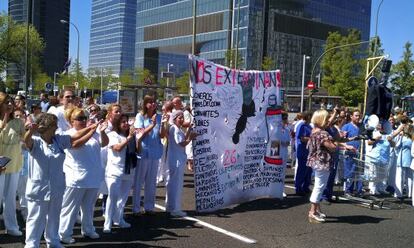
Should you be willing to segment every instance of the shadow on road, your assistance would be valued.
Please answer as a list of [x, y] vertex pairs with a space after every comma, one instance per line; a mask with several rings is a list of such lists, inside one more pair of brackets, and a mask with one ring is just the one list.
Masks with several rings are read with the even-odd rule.
[[328, 217], [326, 223], [345, 223], [357, 225], [364, 224], [376, 224], [388, 219], [390, 218], [381, 218], [363, 215], [354, 215], [350, 216], [341, 216], [329, 218]]

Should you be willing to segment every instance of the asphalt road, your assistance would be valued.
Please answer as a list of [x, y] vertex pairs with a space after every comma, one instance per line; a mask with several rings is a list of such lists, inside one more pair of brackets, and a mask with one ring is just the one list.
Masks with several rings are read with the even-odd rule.
[[[130, 205], [126, 208], [127, 219], [132, 225], [132, 229], [121, 229], [113, 228], [113, 234], [102, 234], [103, 217], [97, 207], [95, 213], [95, 225], [101, 238], [95, 241], [80, 236], [80, 226], [76, 226], [74, 238], [77, 242], [67, 247], [108, 247], [115, 248], [138, 247], [280, 247], [292, 248], [297, 247], [391, 247], [412, 247], [414, 242], [414, 217], [413, 210], [408, 199], [402, 204], [386, 201], [383, 209], [375, 208], [371, 210], [358, 204], [343, 200], [337, 202], [330, 205], [321, 205], [329, 217], [327, 222], [322, 224], [312, 224], [307, 221], [308, 197], [294, 196], [292, 173], [292, 169], [288, 169], [286, 192], [289, 196], [283, 200], [275, 199], [260, 199], [209, 214], [201, 214], [194, 212], [194, 187], [191, 172], [186, 174], [184, 187], [183, 209], [187, 211], [191, 218], [184, 219], [170, 218], [159, 208], [154, 216], [132, 216]], [[0, 233], [0, 247], [24, 247], [24, 237], [16, 238], [5, 235], [3, 229]], [[255, 241], [254, 245], [250, 244], [197, 223], [192, 217], [229, 232], [240, 235], [245, 238]], [[164, 204], [165, 188], [161, 185], [157, 191], [157, 203], [161, 208]]]

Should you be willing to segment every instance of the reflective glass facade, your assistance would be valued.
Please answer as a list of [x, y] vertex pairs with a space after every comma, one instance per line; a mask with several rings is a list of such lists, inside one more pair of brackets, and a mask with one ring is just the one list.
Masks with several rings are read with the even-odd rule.
[[[312, 57], [307, 66], [307, 79], [311, 72], [309, 68], [322, 52], [325, 41], [329, 32], [338, 31], [344, 34], [348, 28], [355, 28], [361, 31], [362, 40], [369, 39], [371, 0], [219, 0], [198, 0], [197, 13], [197, 39], [196, 53], [203, 57], [224, 64], [226, 50], [237, 47], [244, 61], [242, 68], [251, 69], [260, 69], [263, 56], [270, 56], [276, 63], [276, 67], [282, 70], [284, 85], [290, 90], [297, 90], [301, 84], [303, 53]], [[137, 16], [135, 66], [147, 68], [154, 72], [159, 74], [161, 70], [165, 70], [167, 63], [173, 63], [175, 72], [179, 74], [187, 69], [186, 54], [191, 53], [192, 31], [192, 0], [137, 0]]]
[[96, 69], [104, 68], [110, 71], [114, 74], [121, 74], [123, 71], [134, 68], [135, 40], [136, 14], [137, 0], [92, 0], [92, 7], [91, 30], [90, 39], [89, 68]]

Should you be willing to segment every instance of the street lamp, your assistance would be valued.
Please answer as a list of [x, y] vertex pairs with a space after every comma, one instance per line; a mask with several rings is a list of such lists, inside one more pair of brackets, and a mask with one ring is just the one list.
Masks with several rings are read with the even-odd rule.
[[384, 0], [380, 0], [382, 1], [379, 3], [376, 15], [375, 33], [375, 40], [373, 55], [374, 57], [376, 54], [376, 52], [378, 40], [377, 31], [378, 23], [378, 19], [380, 8]]
[[308, 56], [304, 54], [303, 57], [302, 75], [302, 79], [301, 96], [301, 100], [300, 111], [303, 112], [304, 98], [304, 89], [305, 85], [304, 87], [305, 77], [305, 70], [306, 60], [310, 59], [310, 56]]
[[69, 22], [66, 20], [61, 19], [60, 21], [62, 24], [66, 24], [70, 23], [74, 27], [77, 32], [77, 57], [76, 74], [76, 79], [78, 83], [79, 81], [79, 54], [80, 48], [79, 50], [80, 44], [80, 33], [77, 27], [73, 22]]
[[[171, 63], [167, 63], [167, 72], [169, 75], [170, 69], [170, 67], [173, 67], [175, 65]], [[169, 77], [167, 77], [167, 87], [170, 87], [169, 82]]]

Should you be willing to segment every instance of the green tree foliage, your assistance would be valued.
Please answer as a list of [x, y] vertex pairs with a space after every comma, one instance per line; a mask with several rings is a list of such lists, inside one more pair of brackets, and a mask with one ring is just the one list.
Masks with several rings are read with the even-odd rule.
[[45, 89], [45, 84], [49, 82], [53, 82], [53, 80], [45, 73], [41, 72], [36, 74], [33, 81], [35, 82], [33, 89], [36, 91], [44, 91]]
[[271, 58], [266, 56], [263, 58], [262, 65], [262, 70], [267, 71], [273, 70], [277, 69], [275, 67], [275, 61]]
[[141, 68], [139, 67], [135, 69], [135, 71], [137, 79], [138, 85], [145, 85], [147, 81], [148, 82], [151, 82], [152, 85], [156, 84], [156, 80], [155, 75], [151, 73], [151, 71], [145, 68]]
[[[27, 28], [26, 24], [21, 24], [17, 23], [4, 13], [0, 13], [0, 72], [5, 71], [8, 63], [14, 63], [19, 70], [23, 72], [25, 68], [26, 37], [27, 33]], [[44, 48], [44, 42], [34, 27], [30, 25], [29, 28], [28, 42], [29, 60], [29, 68], [32, 74], [32, 78], [36, 73], [42, 73], [40, 65], [39, 56]], [[3, 77], [0, 81], [4, 81]]]
[[121, 90], [122, 89], [124, 89], [124, 87], [122, 87], [123, 86], [133, 85], [134, 84], [133, 75], [133, 71], [131, 70], [125, 70], [125, 71], [121, 73], [119, 77], [119, 81], [121, 84]]
[[[323, 58], [321, 65], [323, 75], [322, 82], [322, 86], [326, 88], [330, 95], [341, 96], [343, 97], [343, 104], [351, 106], [355, 106], [359, 103], [363, 102], [364, 94], [364, 75], [365, 71], [363, 71], [362, 60], [357, 57], [360, 55], [360, 46], [353, 46], [334, 49], [326, 54]], [[349, 30], [348, 35], [343, 36], [337, 32], [330, 33], [327, 39], [326, 46], [326, 50], [342, 45], [360, 42], [360, 35], [359, 31], [353, 30]]]
[[[226, 51], [225, 56], [225, 66], [226, 66], [230, 68], [235, 68], [236, 62], [235, 64], [236, 56], [236, 52], [234, 49], [230, 49]], [[237, 55], [237, 69], [239, 69], [244, 65], [244, 61], [241, 53], [238, 50]]]
[[402, 60], [396, 64], [392, 66], [390, 78], [391, 78], [392, 87], [395, 94], [402, 96], [414, 93], [414, 64], [412, 48], [412, 43], [408, 42], [404, 45], [404, 50]]
[[190, 73], [187, 71], [183, 73], [182, 76], [181, 76], [176, 79], [176, 83], [177, 89], [178, 94], [189, 94], [190, 92]]

